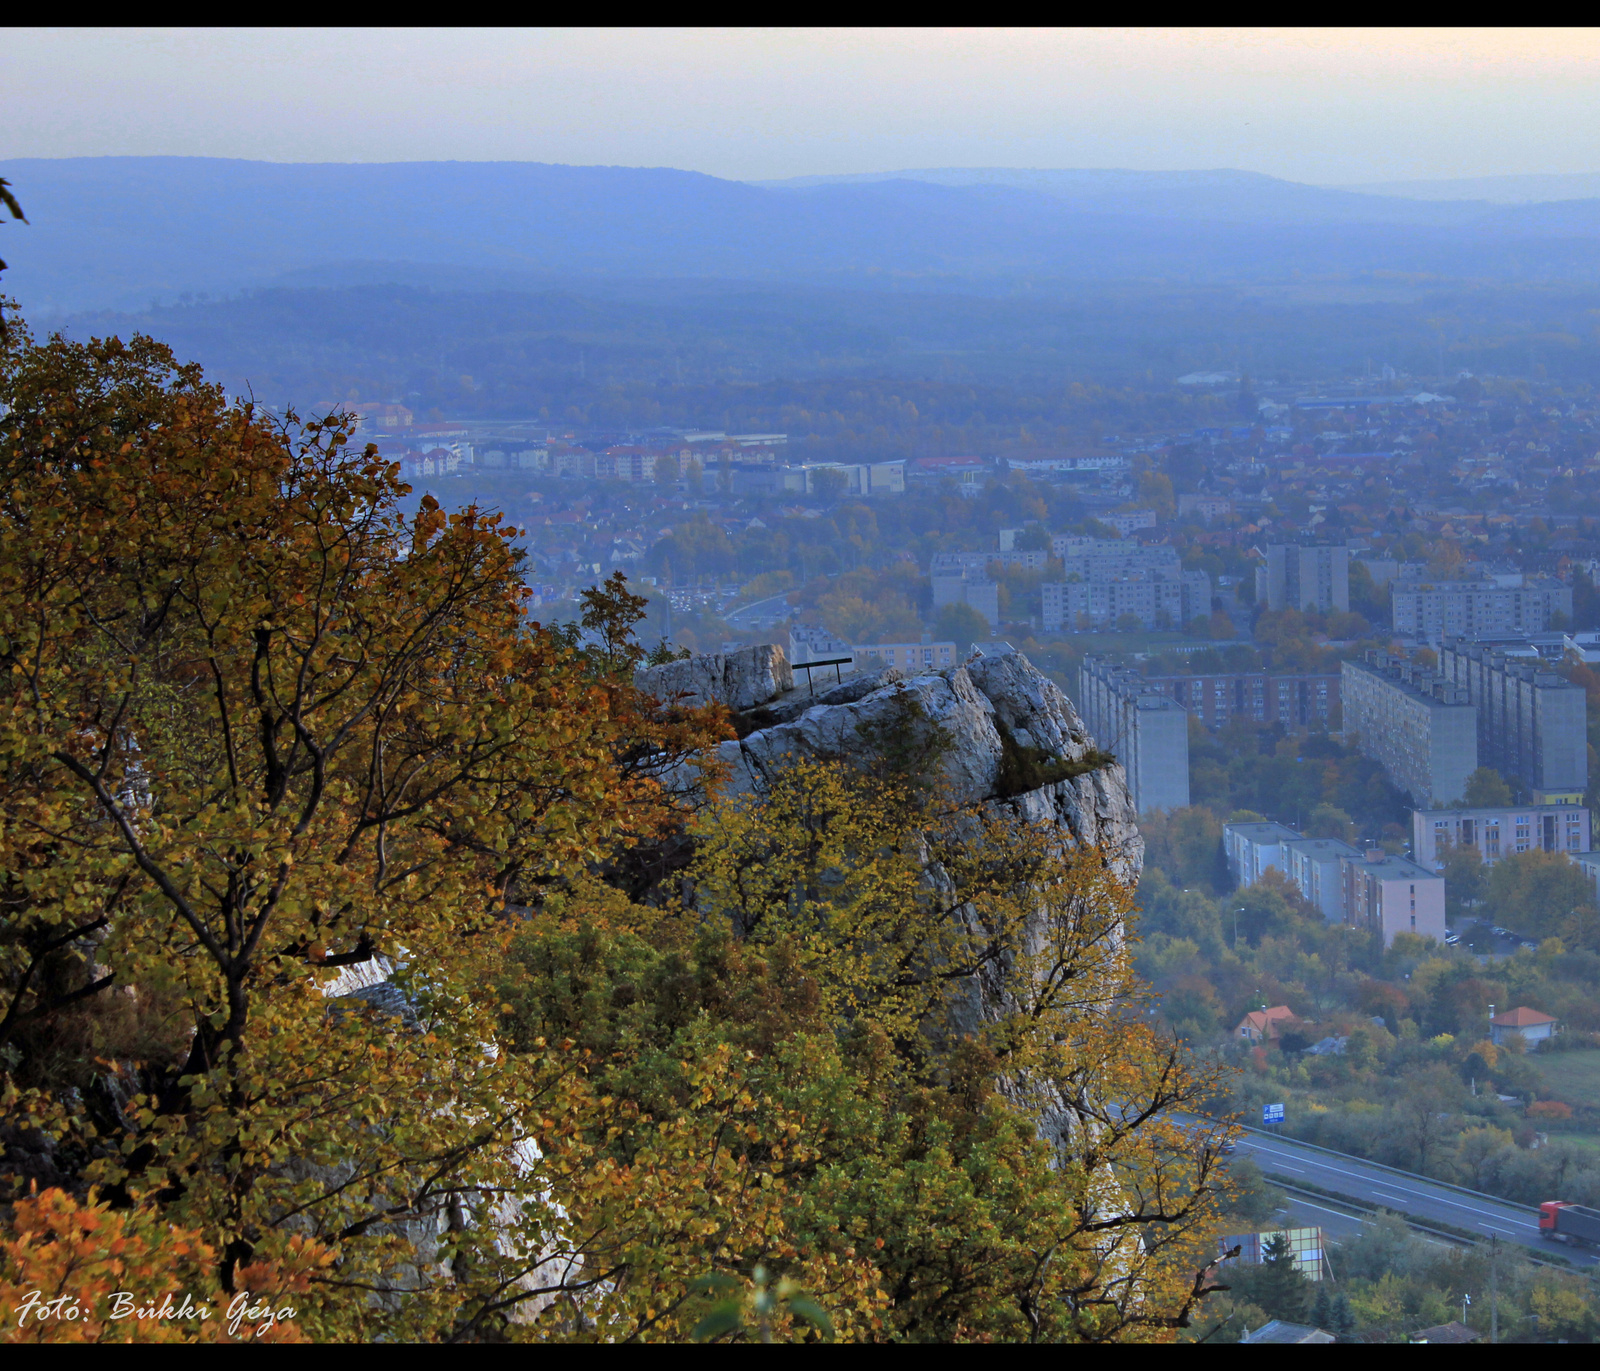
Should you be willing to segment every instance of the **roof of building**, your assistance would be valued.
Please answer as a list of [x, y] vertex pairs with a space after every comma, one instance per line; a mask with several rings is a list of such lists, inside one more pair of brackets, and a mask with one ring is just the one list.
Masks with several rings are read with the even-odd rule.
[[1301, 838], [1284, 844], [1299, 851], [1336, 856], [1348, 856], [1357, 857], [1361, 855], [1358, 849], [1343, 840], [1328, 838]]
[[1447, 1323], [1417, 1331], [1409, 1335], [1408, 1342], [1413, 1343], [1467, 1344], [1479, 1341], [1480, 1335], [1459, 1321], [1454, 1320]]
[[1234, 833], [1258, 842], [1266, 840], [1279, 841], [1290, 841], [1302, 839], [1302, 835], [1297, 831], [1275, 822], [1243, 822], [1225, 825], [1225, 832]]
[[1493, 806], [1489, 807], [1415, 810], [1414, 814], [1424, 819], [1442, 819], [1502, 816], [1515, 812], [1540, 815], [1565, 811], [1575, 816], [1580, 815], [1585, 806], [1573, 803], [1554, 803]]
[[1298, 1023], [1299, 1019], [1288, 1006], [1281, 1005], [1266, 1009], [1248, 1012], [1236, 1027], [1235, 1033], [1249, 1026], [1265, 1033], [1270, 1033], [1275, 1025], [1282, 1023]]
[[1494, 1017], [1490, 1022], [1495, 1026], [1512, 1028], [1533, 1027], [1557, 1022], [1554, 1017], [1525, 1006], [1519, 1006]]
[[1442, 881], [1443, 877], [1438, 873], [1430, 871], [1404, 857], [1388, 855], [1379, 860], [1363, 860], [1357, 864], [1361, 869], [1373, 873], [1381, 880]]
[[1240, 1338], [1240, 1344], [1330, 1344], [1338, 1341], [1332, 1334], [1312, 1326], [1296, 1324], [1281, 1320], [1273, 1320]]

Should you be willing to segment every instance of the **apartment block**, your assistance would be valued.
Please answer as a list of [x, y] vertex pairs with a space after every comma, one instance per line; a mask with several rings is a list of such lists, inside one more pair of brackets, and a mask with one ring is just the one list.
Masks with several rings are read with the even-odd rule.
[[1501, 585], [1491, 579], [1449, 582], [1396, 581], [1391, 588], [1395, 634], [1437, 646], [1445, 637], [1469, 637], [1486, 633], [1538, 633], [1548, 631], [1552, 614], [1572, 615], [1572, 588], [1550, 578], [1528, 576], [1520, 586]]
[[1588, 750], [1585, 689], [1563, 678], [1538, 659], [1507, 655], [1490, 645], [1446, 637], [1439, 651], [1439, 674], [1464, 690], [1477, 712], [1479, 765], [1492, 767], [1538, 804], [1580, 803], [1588, 787]]
[[1317, 907], [1329, 922], [1343, 922], [1345, 915], [1344, 862], [1362, 860], [1362, 853], [1350, 844], [1337, 839], [1321, 838], [1299, 838], [1282, 844], [1281, 850], [1285, 871], [1305, 899]]
[[657, 454], [648, 448], [623, 445], [608, 448], [595, 456], [595, 475], [602, 479], [614, 479], [632, 482], [646, 482], [654, 480], [656, 472]]
[[1167, 544], [1144, 545], [1132, 540], [1097, 539], [1085, 536], [1058, 535], [1052, 539], [1051, 555], [1063, 561], [1063, 576], [1089, 579], [1097, 575], [1104, 576], [1150, 571], [1177, 573], [1181, 571], [1180, 559], [1176, 549]]
[[986, 575], [991, 564], [997, 564], [1006, 569], [1016, 568], [1041, 571], [1046, 570], [1051, 554], [1042, 550], [1001, 549], [993, 551], [949, 552], [933, 554], [930, 564], [930, 576], [951, 575], [960, 573]]
[[1235, 717], [1263, 724], [1280, 723], [1290, 729], [1336, 729], [1341, 726], [1340, 693], [1341, 676], [1337, 674], [1269, 674], [1262, 671], [1211, 675], [1148, 676], [1147, 682], [1180, 703], [1210, 728], [1219, 728]]
[[936, 569], [932, 577], [933, 603], [935, 610], [951, 604], [966, 604], [981, 613], [992, 630], [999, 624], [998, 584], [984, 576], [981, 571], [952, 571]]
[[1224, 848], [1230, 871], [1239, 886], [1254, 884], [1270, 868], [1289, 875], [1285, 845], [1301, 839], [1298, 831], [1275, 822], [1249, 822], [1225, 825], [1223, 833]]
[[1203, 572], [1142, 571], [1125, 574], [1095, 575], [1089, 578], [1042, 584], [1043, 626], [1048, 632], [1113, 625], [1125, 616], [1135, 616], [1143, 628], [1176, 628], [1193, 618], [1211, 613], [1211, 579]]
[[1328, 921], [1381, 932], [1386, 946], [1402, 931], [1442, 941], [1445, 934], [1444, 879], [1414, 862], [1373, 849], [1365, 853], [1340, 840], [1307, 838], [1291, 828], [1273, 822], [1234, 823], [1224, 826], [1224, 844], [1231, 872], [1240, 886], [1255, 884], [1268, 869], [1280, 870]]
[[1591, 812], [1579, 803], [1484, 808], [1413, 811], [1413, 856], [1420, 865], [1438, 871], [1447, 848], [1475, 847], [1486, 865], [1508, 855], [1533, 850], [1581, 855], [1591, 851]]
[[1156, 512], [1150, 508], [1125, 512], [1101, 514], [1097, 516], [1099, 522], [1111, 528], [1124, 537], [1136, 530], [1155, 527], [1157, 523]]
[[1373, 850], [1363, 859], [1344, 859], [1341, 864], [1344, 881], [1344, 915], [1347, 926], [1381, 933], [1385, 947], [1391, 945], [1396, 935], [1403, 932], [1443, 941], [1446, 933], [1444, 893], [1445, 882], [1440, 876], [1407, 859]]
[[1286, 609], [1330, 611], [1349, 611], [1349, 550], [1343, 545], [1319, 545], [1271, 544], [1266, 549], [1266, 563], [1256, 570], [1258, 599], [1274, 611]]
[[1177, 499], [1177, 512], [1179, 517], [1194, 516], [1208, 523], [1230, 519], [1235, 514], [1232, 499], [1222, 496], [1199, 494], [1180, 494]]
[[854, 650], [852, 645], [823, 627], [815, 625], [797, 625], [790, 630], [788, 655], [791, 663], [798, 664], [810, 661], [835, 660], [852, 657]]
[[1076, 706], [1095, 745], [1115, 755], [1124, 767], [1132, 797], [1139, 813], [1188, 806], [1189, 798], [1188, 714], [1180, 705], [1157, 692], [1148, 691], [1139, 673], [1088, 657], [1080, 671], [1080, 690]]
[[1380, 651], [1369, 651], [1363, 660], [1342, 662], [1341, 696], [1345, 737], [1382, 765], [1391, 782], [1422, 808], [1461, 801], [1470, 774], [1478, 768], [1477, 712], [1468, 699], [1466, 689], [1425, 668]]
[[1591, 899], [1600, 905], [1600, 852], [1591, 851], [1573, 854], [1569, 858], [1580, 870], [1589, 884], [1591, 892]]
[[853, 649], [854, 669], [865, 671], [894, 666], [909, 671], [927, 672], [947, 669], [957, 665], [957, 651], [955, 642], [920, 641], [915, 643], [899, 643], [858, 645]]

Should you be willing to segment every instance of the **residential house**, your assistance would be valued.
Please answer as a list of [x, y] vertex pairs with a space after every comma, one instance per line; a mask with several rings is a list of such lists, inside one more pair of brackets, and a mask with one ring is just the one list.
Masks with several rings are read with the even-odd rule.
[[1490, 1022], [1491, 1030], [1491, 1040], [1497, 1045], [1504, 1043], [1512, 1033], [1520, 1034], [1523, 1040], [1530, 1046], [1546, 1041], [1556, 1035], [1558, 1021], [1551, 1016], [1525, 1006], [1520, 1006], [1493, 1017]]
[[1277, 1039], [1282, 1028], [1300, 1023], [1300, 1019], [1287, 1006], [1282, 1005], [1248, 1012], [1234, 1030], [1235, 1036], [1254, 1042]]

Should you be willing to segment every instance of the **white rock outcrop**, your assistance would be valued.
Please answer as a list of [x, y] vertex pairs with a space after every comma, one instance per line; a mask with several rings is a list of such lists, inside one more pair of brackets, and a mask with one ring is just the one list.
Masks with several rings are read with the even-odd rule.
[[666, 702], [696, 708], [712, 702], [722, 703], [737, 711], [749, 710], [794, 689], [793, 672], [783, 648], [772, 645], [760, 645], [729, 654], [704, 654], [639, 670], [635, 677], [638, 687]]
[[[1009, 794], [1002, 783], [1004, 755], [1030, 752], [1057, 763], [1082, 762], [1094, 746], [1074, 708], [1061, 690], [1020, 653], [1007, 651], [970, 657], [961, 667], [913, 675], [894, 668], [859, 674], [812, 694], [806, 686], [759, 698], [759, 691], [746, 694], [757, 702], [740, 708], [741, 739], [724, 743], [719, 752], [730, 771], [729, 793], [760, 793], [785, 763], [802, 758], [861, 760], [897, 730], [942, 735], [947, 744], [933, 760], [934, 782], [951, 806], [988, 802], [1006, 804], [1030, 821], [1053, 824], [1077, 842], [1100, 847], [1119, 880], [1135, 884], [1142, 868], [1143, 844], [1123, 769], [1117, 762]], [[685, 669], [705, 660], [700, 678], [714, 678], [725, 658], [712, 657], [671, 664]], [[770, 647], [747, 652], [782, 652]]]

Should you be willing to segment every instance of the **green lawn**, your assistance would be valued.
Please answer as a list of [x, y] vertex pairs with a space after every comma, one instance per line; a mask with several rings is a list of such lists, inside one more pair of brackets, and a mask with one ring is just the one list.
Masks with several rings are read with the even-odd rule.
[[1568, 1143], [1593, 1153], [1600, 1159], [1600, 1138], [1591, 1133], [1573, 1131], [1571, 1125], [1544, 1129], [1550, 1141]]
[[1600, 1108], [1600, 1048], [1579, 1051], [1538, 1053], [1531, 1059], [1555, 1095], [1571, 1105]]

